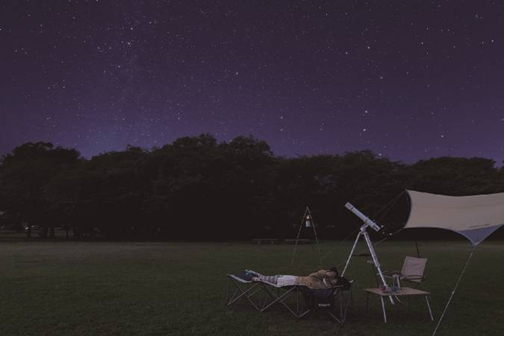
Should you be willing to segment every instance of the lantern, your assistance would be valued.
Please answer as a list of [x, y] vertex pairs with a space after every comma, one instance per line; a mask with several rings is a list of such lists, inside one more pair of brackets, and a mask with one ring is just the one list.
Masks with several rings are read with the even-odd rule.
[[306, 228], [310, 228], [311, 226], [311, 222], [310, 215], [308, 215], [306, 216], [306, 220], [305, 222]]

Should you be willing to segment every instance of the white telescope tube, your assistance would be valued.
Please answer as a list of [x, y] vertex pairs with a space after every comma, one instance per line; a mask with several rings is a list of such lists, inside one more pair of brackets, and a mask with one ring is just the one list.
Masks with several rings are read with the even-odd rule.
[[345, 204], [345, 207], [352, 212], [364, 222], [364, 224], [369, 226], [375, 230], [377, 232], [381, 230], [381, 227], [375, 223], [375, 222], [370, 219], [351, 204], [349, 202]]

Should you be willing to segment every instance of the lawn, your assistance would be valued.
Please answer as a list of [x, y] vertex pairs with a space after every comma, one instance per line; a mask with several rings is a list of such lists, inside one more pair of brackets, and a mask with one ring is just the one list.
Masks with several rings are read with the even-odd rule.
[[[0, 334], [5, 335], [233, 335], [430, 335], [436, 325], [429, 320], [425, 304], [421, 299], [413, 300], [409, 311], [404, 303], [388, 308], [388, 324], [382, 322], [380, 303], [377, 298], [371, 298], [368, 315], [364, 315], [365, 295], [362, 289], [374, 285], [372, 267], [361, 257], [353, 260], [347, 276], [354, 281], [354, 300], [345, 326], [341, 327], [325, 316], [311, 316], [297, 321], [280, 306], [260, 315], [244, 302], [226, 308], [227, 273], [237, 273], [247, 268], [267, 274], [306, 274], [318, 268], [315, 245], [299, 246], [294, 265], [291, 264], [293, 245], [256, 245], [245, 243], [129, 243], [49, 241], [0, 242], [0, 311], [1, 315]], [[483, 243], [478, 247], [442, 324], [438, 332], [442, 335], [504, 335], [503, 308], [504, 260], [503, 242]], [[419, 248], [422, 256], [429, 258], [427, 270], [428, 279], [421, 288], [432, 292], [432, 309], [438, 319], [471, 249], [469, 242], [419, 242]], [[400, 268], [405, 255], [415, 255], [414, 242], [386, 242], [376, 248], [384, 269]], [[339, 264], [346, 259], [352, 243], [325, 242], [321, 247], [324, 267]]]

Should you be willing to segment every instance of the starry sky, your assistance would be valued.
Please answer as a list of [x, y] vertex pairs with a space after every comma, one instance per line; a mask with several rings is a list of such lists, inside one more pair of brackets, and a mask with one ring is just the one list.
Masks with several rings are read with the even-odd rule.
[[4, 0], [0, 2], [0, 155], [27, 141], [49, 141], [61, 146], [77, 148], [86, 158], [107, 151], [124, 149], [127, 144], [148, 148], [170, 143], [178, 137], [208, 133], [223, 142], [239, 135], [250, 135], [268, 142], [275, 154], [286, 156], [332, 154], [369, 149], [381, 156], [406, 162], [441, 156], [484, 157], [494, 159], [501, 167], [503, 159], [503, 47], [503, 1], [472, 0], [446, 1], [378, 1], [222, 0], [214, 1], [70, 0], [66, 1]]

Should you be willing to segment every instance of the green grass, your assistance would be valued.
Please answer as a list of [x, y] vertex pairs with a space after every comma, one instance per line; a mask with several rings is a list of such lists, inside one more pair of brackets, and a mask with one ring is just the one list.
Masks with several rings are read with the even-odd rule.
[[[371, 298], [368, 316], [364, 315], [365, 294], [361, 289], [374, 285], [372, 269], [363, 258], [354, 258], [347, 276], [354, 280], [354, 301], [345, 326], [341, 327], [325, 316], [310, 316], [297, 321], [280, 306], [260, 315], [244, 302], [226, 308], [227, 273], [237, 273], [247, 268], [267, 274], [306, 274], [318, 268], [315, 245], [299, 246], [294, 266], [291, 266], [292, 245], [257, 245], [241, 243], [117, 243], [95, 242], [35, 241], [1, 242], [0, 247], [0, 334], [8, 335], [259, 335], [431, 335], [436, 324], [429, 320], [425, 304], [421, 299], [413, 299], [410, 310], [404, 305], [388, 306], [388, 325], [382, 322], [380, 303], [377, 298]], [[438, 334], [455, 335], [504, 335], [503, 300], [503, 243], [485, 243], [478, 247], [441, 326]], [[422, 255], [429, 258], [427, 270], [428, 279], [421, 288], [432, 292], [432, 307], [438, 319], [471, 249], [471, 245], [465, 242], [421, 242], [419, 246]], [[416, 255], [413, 242], [385, 242], [376, 248], [384, 269], [400, 268], [405, 255]], [[321, 245], [324, 267], [344, 262], [350, 249], [350, 242], [343, 245], [328, 242]]]

